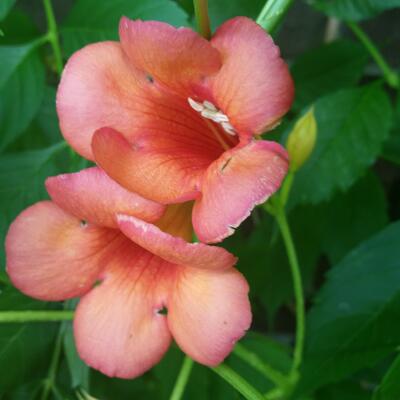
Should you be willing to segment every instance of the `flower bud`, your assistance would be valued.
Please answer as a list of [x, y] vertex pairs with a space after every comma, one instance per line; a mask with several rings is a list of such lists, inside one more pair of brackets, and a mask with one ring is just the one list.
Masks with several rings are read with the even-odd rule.
[[293, 172], [297, 171], [305, 162], [309, 157], [312, 152], [316, 142], [317, 132], [317, 125], [314, 113], [314, 109], [313, 107], [297, 121], [293, 129], [290, 133], [287, 140], [286, 145], [290, 158], [290, 167]]

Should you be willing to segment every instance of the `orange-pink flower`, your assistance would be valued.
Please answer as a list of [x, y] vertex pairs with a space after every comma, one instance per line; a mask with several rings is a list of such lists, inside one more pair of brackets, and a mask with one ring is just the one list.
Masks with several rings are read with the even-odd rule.
[[234, 344], [249, 329], [251, 314], [248, 296], [248, 286], [242, 275], [232, 267], [237, 259], [224, 249], [199, 243], [187, 243], [192, 234], [190, 218], [192, 204], [165, 207], [128, 191], [113, 181], [100, 169], [93, 167], [74, 174], [67, 174], [49, 178], [45, 183], [52, 201], [42, 201], [23, 211], [11, 225], [6, 239], [7, 271], [14, 285], [27, 295], [44, 300], [57, 301], [81, 296], [74, 320], [74, 332], [79, 354], [88, 364], [110, 376], [129, 378], [140, 375], [159, 361], [168, 348], [173, 337], [184, 352], [198, 362], [208, 365], [217, 365], [228, 355]]
[[165, 23], [134, 21], [123, 18], [120, 24], [120, 42], [103, 42], [87, 46], [73, 55], [66, 67], [58, 90], [57, 105], [62, 133], [75, 150], [88, 159], [96, 161], [110, 176], [126, 188], [158, 203], [169, 204], [194, 200], [193, 225], [199, 240], [206, 242], [218, 242], [230, 234], [249, 214], [255, 205], [263, 202], [278, 189], [288, 167], [287, 152], [277, 143], [255, 139], [255, 136], [274, 127], [288, 110], [293, 98], [293, 83], [287, 68], [271, 38], [252, 20], [241, 16], [223, 23], [209, 42], [188, 28], [175, 28]]

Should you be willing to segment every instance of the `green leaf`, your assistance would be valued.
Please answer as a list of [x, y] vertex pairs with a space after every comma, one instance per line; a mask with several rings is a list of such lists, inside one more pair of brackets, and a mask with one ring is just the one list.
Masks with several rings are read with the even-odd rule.
[[346, 20], [353, 20], [355, 21], [373, 17], [386, 10], [393, 8], [400, 7], [400, 0], [308, 0], [310, 4], [319, 10], [331, 16]]
[[400, 94], [399, 94], [396, 101], [395, 110], [393, 121], [393, 127], [391, 131], [390, 135], [388, 139], [384, 144], [382, 153], [382, 157], [389, 161], [400, 165]]
[[[304, 287], [307, 293], [311, 289], [318, 260], [322, 254], [327, 255], [330, 261], [334, 263], [338, 262], [355, 246], [382, 229], [387, 224], [387, 205], [382, 185], [372, 172], [357, 181], [346, 193], [338, 193], [327, 202], [323, 202], [316, 206], [302, 205], [296, 207], [290, 211], [289, 220], [298, 252], [299, 262], [301, 267]], [[238, 230], [233, 239], [229, 238], [226, 242], [227, 247], [239, 257], [238, 266], [249, 281], [252, 295], [256, 304], [262, 303], [265, 307], [270, 319], [281, 305], [288, 302], [293, 297], [293, 286], [286, 252], [279, 233], [271, 227], [272, 221], [262, 219], [260, 223], [254, 227], [250, 235], [245, 236], [242, 229]]]
[[379, 386], [374, 393], [373, 400], [392, 400], [400, 398], [400, 355], [396, 357], [396, 358], [388, 370]]
[[43, 382], [38, 379], [29, 382], [25, 382], [21, 384], [16, 387], [11, 392], [7, 392], [7, 396], [6, 399], [15, 400], [37, 400], [39, 394], [43, 386]]
[[[176, 380], [183, 362], [184, 355], [180, 349], [176, 346], [172, 345], [159, 364], [158, 364], [151, 370], [154, 380], [153, 382], [157, 389], [157, 398], [162, 399], [169, 399], [173, 390]], [[204, 400], [205, 394], [209, 392], [212, 372], [195, 363], [191, 371], [188, 384], [185, 389], [183, 399]]]
[[45, 135], [49, 142], [55, 143], [61, 140], [62, 136], [60, 131], [58, 118], [56, 110], [56, 89], [50, 86], [46, 86], [45, 89], [42, 103], [39, 109], [35, 119], [42, 131]]
[[[56, 334], [56, 324], [37, 323], [33, 324], [0, 324], [0, 364], [2, 368], [0, 376], [0, 394], [7, 393], [10, 389], [18, 387], [27, 382], [42, 377], [46, 374], [48, 368], [52, 345]], [[0, 310], [20, 310], [29, 309], [31, 310], [48, 308], [45, 303], [34, 300], [22, 295], [13, 288], [9, 287], [0, 291]]]
[[[56, 103], [55, 99], [56, 91], [54, 87], [46, 85], [43, 98], [35, 117], [26, 130], [23, 131], [14, 142], [7, 147], [7, 152], [12, 153], [35, 150], [39, 150], [53, 145], [59, 143], [62, 137], [59, 127], [59, 123], [56, 111]], [[62, 166], [63, 172], [69, 172], [69, 164], [67, 163]]]
[[[242, 225], [233, 236], [225, 240], [222, 245], [239, 257], [238, 267], [249, 282], [251, 289], [251, 295], [254, 306], [262, 306], [260, 324], [265, 324], [265, 310], [271, 323], [278, 308], [284, 303], [291, 299], [293, 295], [293, 286], [286, 251], [279, 232], [273, 218], [264, 212], [258, 217], [254, 218], [256, 221], [253, 227], [248, 222]], [[320, 245], [322, 236], [319, 222], [323, 215], [319, 211], [307, 206], [300, 206], [291, 211], [289, 218], [295, 243], [301, 250], [299, 254], [299, 261], [301, 266], [304, 286], [308, 289], [311, 283], [318, 256], [320, 252]], [[304, 235], [305, 230], [308, 234]]]
[[[5, 35], [0, 37], [0, 45], [21, 45], [21, 43], [27, 43], [32, 41], [36, 39], [40, 35], [40, 31], [29, 15], [25, 13], [18, 9], [13, 9], [1, 23], [1, 29]], [[0, 4], [3, 2], [0, 0]]]
[[13, 141], [20, 133], [26, 129], [40, 107], [45, 85], [45, 72], [44, 67], [40, 61], [38, 53], [34, 50], [34, 44], [20, 46], [4, 46], [0, 47], [0, 89], [0, 150], [4, 149], [7, 145]]
[[294, 108], [300, 108], [304, 107], [323, 95], [345, 88], [355, 85], [361, 78], [368, 59], [368, 54], [362, 45], [348, 40], [340, 40], [329, 44], [326, 44], [303, 54], [296, 59], [291, 68], [292, 75], [295, 81], [296, 93]]
[[391, 132], [391, 134], [386, 142], [385, 141], [382, 157], [391, 162], [400, 165], [400, 130], [396, 130]]
[[329, 385], [318, 391], [316, 396], [316, 400], [371, 400], [371, 393], [363, 388], [360, 382], [345, 381], [335, 384]]
[[161, 399], [163, 398], [157, 395], [160, 390], [156, 382], [152, 376], [152, 372], [138, 378], [129, 380], [108, 377], [95, 370], [91, 370], [90, 380], [91, 384], [91, 388], [90, 395], [97, 399], [111, 399], [109, 400], [120, 399]]
[[[28, 206], [41, 199], [47, 198], [47, 194], [44, 187], [44, 181], [49, 175], [53, 175], [58, 172], [52, 158], [57, 152], [66, 147], [66, 143], [63, 142], [46, 149], [28, 152], [0, 156], [0, 227], [6, 227], [18, 213]], [[6, 230], [1, 228], [0, 240], [3, 241]], [[3, 247], [0, 253], [0, 263], [4, 262]]]
[[260, 12], [262, 8], [265, 3], [265, 0], [234, 0], [236, 1], [228, 0], [209, 0], [209, 12], [211, 25], [214, 30], [225, 21], [231, 18], [238, 16], [246, 16], [255, 19]]
[[329, 204], [321, 204], [320, 209], [324, 219], [324, 225], [330, 228], [323, 231], [322, 247], [332, 263], [337, 263], [353, 248], [367, 238], [383, 229], [386, 225], [388, 221], [386, 200], [384, 190], [380, 182], [375, 175], [371, 172], [357, 182], [345, 193], [339, 193], [330, 200]]
[[316, 203], [329, 199], [336, 190], [345, 190], [353, 184], [375, 160], [379, 154], [383, 143], [388, 136], [392, 118], [392, 109], [387, 95], [380, 86], [373, 84], [360, 88], [343, 90], [318, 100], [315, 104], [315, 112], [318, 130], [316, 146], [311, 156], [296, 175], [290, 205], [298, 203]]
[[[246, 335], [240, 342], [247, 350], [255, 354], [268, 365], [285, 375], [289, 373], [292, 363], [290, 348], [260, 333], [250, 331]], [[233, 352], [233, 356], [229, 360], [229, 365], [243, 376], [248, 378], [256, 386], [262, 388], [266, 383], [259, 379], [262, 377], [264, 381], [266, 376], [255, 374], [256, 371], [249, 371], [249, 364], [238, 358]], [[269, 384], [266, 389], [270, 388]], [[257, 381], [255, 378], [257, 375]]]
[[80, 358], [78, 354], [76, 349], [75, 342], [72, 325], [70, 322], [64, 322], [64, 334], [63, 338], [64, 344], [64, 350], [69, 370], [71, 377], [71, 387], [76, 388], [80, 387], [89, 390], [89, 368]]
[[1, 0], [0, 3], [0, 21], [4, 19], [7, 15], [10, 10], [14, 5], [16, 1], [17, 0]]
[[300, 393], [309, 392], [322, 385], [340, 380], [360, 369], [371, 366], [395, 350], [400, 344], [400, 325], [394, 322], [400, 319], [400, 248], [399, 244], [400, 230], [400, 221], [391, 225], [355, 249], [338, 265], [328, 273], [326, 282], [318, 294], [314, 305], [309, 312], [307, 322], [306, 346], [299, 389]]
[[161, 20], [177, 26], [187, 25], [187, 15], [176, 3], [170, 0], [143, 0], [139, 1], [125, 0], [116, 0], [111, 2], [107, 0], [78, 0], [74, 5], [71, 10], [60, 30], [63, 41], [63, 47], [68, 56], [80, 48], [89, 43], [107, 40], [118, 40], [118, 26], [120, 18], [124, 16], [134, 19], [150, 20]]
[[6, 211], [20, 210], [24, 207], [40, 199], [46, 197], [44, 187], [44, 181], [47, 176], [55, 172], [54, 167], [51, 162], [51, 158], [59, 151], [66, 147], [66, 143], [63, 142], [42, 150], [27, 152], [16, 154], [8, 154], [0, 157], [0, 192], [1, 196], [0, 205], [3, 216]]
[[36, 46], [36, 42], [32, 42], [24, 45], [12, 46], [0, 46], [0, 89], [5, 85], [12, 75], [18, 68], [33, 50]]

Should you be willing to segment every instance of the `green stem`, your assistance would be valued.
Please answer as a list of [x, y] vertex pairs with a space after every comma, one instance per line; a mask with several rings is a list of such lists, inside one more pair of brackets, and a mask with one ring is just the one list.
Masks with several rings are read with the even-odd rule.
[[63, 68], [63, 64], [59, 39], [56, 20], [55, 20], [53, 8], [50, 0], [43, 0], [44, 7], [46, 16], [48, 29], [47, 36], [49, 42], [52, 48], [54, 55], [56, 64], [57, 74], [61, 75]]
[[386, 81], [387, 81], [388, 85], [394, 88], [399, 88], [399, 78], [395, 71], [392, 70], [392, 69], [385, 60], [379, 50], [365, 32], [361, 28], [357, 23], [353, 22], [347, 22], [348, 27], [350, 28], [355, 35], [365, 47], [381, 70]]
[[241, 376], [234, 371], [226, 365], [222, 364], [218, 366], [211, 369], [216, 373], [238, 391], [245, 399], [250, 400], [265, 400], [266, 398], [256, 389], [250, 384]]
[[305, 315], [302, 282], [298, 260], [294, 244], [286, 216], [285, 211], [280, 198], [278, 198], [275, 207], [275, 216], [282, 235], [283, 240], [285, 245], [288, 257], [292, 275], [296, 305], [296, 340], [293, 361], [292, 374], [296, 373], [301, 363], [302, 359], [305, 334]]
[[282, 185], [281, 192], [280, 197], [281, 195], [281, 201], [284, 208], [286, 204], [287, 203], [292, 185], [293, 184], [294, 174], [293, 170], [289, 169], [289, 171]]
[[182, 366], [175, 384], [172, 393], [170, 397], [170, 400], [180, 400], [182, 397], [190, 375], [193, 365], [193, 360], [186, 356], [185, 357]]
[[211, 35], [210, 22], [208, 12], [208, 0], [195, 0], [193, 1], [194, 7], [196, 20], [198, 28], [199, 33], [206, 39], [210, 39]]
[[287, 385], [287, 381], [284, 375], [280, 372], [276, 370], [262, 360], [255, 354], [248, 350], [243, 346], [239, 343], [237, 343], [233, 351], [233, 353], [261, 373], [268, 379], [277, 385], [281, 387], [285, 387]]
[[290, 7], [294, 2], [294, 0], [268, 0], [256, 20], [256, 22], [262, 27], [271, 34], [278, 26]]
[[61, 352], [62, 338], [62, 329], [60, 328], [57, 338], [51, 362], [49, 369], [47, 378], [45, 381], [43, 392], [40, 400], [47, 400], [51, 391], [54, 389], [55, 382], [57, 369], [59, 362]]
[[54, 321], [72, 320], [74, 315], [74, 311], [0, 311], [0, 323], [14, 323], [37, 322]]

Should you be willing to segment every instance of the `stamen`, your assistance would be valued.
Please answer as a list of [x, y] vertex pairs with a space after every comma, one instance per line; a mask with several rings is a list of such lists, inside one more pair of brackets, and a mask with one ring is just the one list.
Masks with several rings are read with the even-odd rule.
[[228, 122], [222, 122], [222, 124], [221, 124], [223, 128], [229, 135], [234, 136], [236, 135], [236, 133], [232, 125]]
[[214, 121], [219, 123], [228, 122], [229, 122], [229, 118], [224, 114], [220, 112], [216, 114], [215, 113], [215, 117]]
[[200, 103], [196, 102], [196, 101], [189, 97], [188, 100], [188, 101], [190, 105], [194, 110], [198, 112], [202, 112], [204, 110], [204, 106]]
[[216, 108], [214, 104], [206, 100], [201, 103], [194, 100], [188, 96], [188, 103], [193, 109], [201, 114], [201, 116], [214, 122], [220, 124], [226, 133], [232, 136], [236, 136], [236, 132], [233, 126], [230, 124], [228, 116], [226, 115]]
[[215, 111], [210, 110], [206, 108], [201, 111], [201, 115], [206, 118], [210, 119], [216, 122], [215, 119], [215, 115], [216, 115]]
[[208, 108], [209, 110], [218, 111], [214, 104], [213, 104], [210, 102], [206, 100], [204, 101], [203, 102], [204, 107]]
[[218, 131], [218, 130], [211, 122], [206, 119], [205, 121], [208, 126], [213, 133], [216, 138], [223, 148], [226, 151], [230, 149], [230, 147], [225, 141]]

